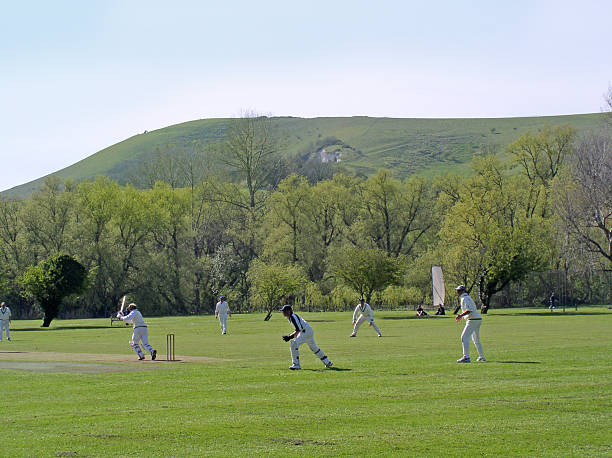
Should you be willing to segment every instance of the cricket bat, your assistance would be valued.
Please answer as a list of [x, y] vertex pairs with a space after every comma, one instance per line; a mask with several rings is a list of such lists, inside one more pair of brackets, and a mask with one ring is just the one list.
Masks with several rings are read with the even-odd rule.
[[124, 295], [122, 299], [121, 307], [120, 308], [120, 312], [123, 314], [126, 298], [126, 295]]

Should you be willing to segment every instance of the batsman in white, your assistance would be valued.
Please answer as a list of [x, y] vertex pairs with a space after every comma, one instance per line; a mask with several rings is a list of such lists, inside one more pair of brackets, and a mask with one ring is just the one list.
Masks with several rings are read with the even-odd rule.
[[0, 342], [2, 339], [4, 331], [9, 342], [10, 340], [10, 334], [9, 329], [11, 318], [11, 313], [10, 308], [6, 306], [5, 302], [0, 303]]
[[231, 313], [229, 309], [229, 306], [226, 300], [225, 296], [220, 296], [219, 301], [216, 305], [215, 314], [215, 318], [219, 319], [222, 334], [227, 334], [227, 320], [228, 316], [231, 317]]
[[288, 335], [283, 336], [284, 341], [291, 341], [290, 345], [292, 360], [291, 370], [301, 370], [299, 355], [299, 348], [303, 343], [307, 343], [313, 353], [320, 358], [326, 367], [330, 368], [333, 364], [316, 344], [314, 340], [314, 332], [311, 326], [302, 318], [293, 312], [290, 305], [284, 305], [280, 310], [283, 314], [295, 328], [294, 332]]
[[457, 360], [458, 363], [470, 363], [469, 348], [469, 340], [471, 336], [479, 355], [477, 362], [485, 361], [483, 350], [479, 337], [479, 332], [482, 321], [482, 317], [477, 309], [475, 304], [471, 297], [467, 294], [465, 285], [458, 285], [456, 290], [460, 300], [461, 312], [455, 318], [458, 323], [463, 318], [466, 322], [461, 338], [463, 353], [463, 357]]
[[151, 359], [155, 361], [157, 353], [155, 349], [148, 343], [148, 334], [147, 327], [141, 313], [138, 310], [136, 304], [130, 303], [127, 308], [128, 315], [123, 315], [122, 310], [117, 313], [118, 318], [133, 325], [133, 334], [130, 344], [134, 351], [138, 354], [139, 360], [144, 360], [145, 356], [137, 342], [142, 342], [143, 347], [151, 354]]
[[357, 332], [359, 328], [363, 322], [368, 321], [370, 326], [372, 326], [377, 333], [378, 337], [382, 337], [381, 331], [374, 322], [373, 311], [369, 304], [365, 302], [365, 298], [361, 298], [359, 303], [356, 307], [354, 311], [352, 322], [354, 326], [353, 331], [349, 337], [356, 337]]

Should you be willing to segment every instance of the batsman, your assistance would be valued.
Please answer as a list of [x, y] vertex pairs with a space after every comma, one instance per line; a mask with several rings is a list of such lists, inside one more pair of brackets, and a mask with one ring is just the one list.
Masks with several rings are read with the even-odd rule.
[[157, 352], [148, 342], [148, 332], [147, 327], [142, 315], [138, 309], [135, 303], [130, 303], [127, 308], [128, 315], [123, 315], [123, 308], [125, 300], [125, 296], [121, 308], [116, 317], [124, 321], [133, 325], [133, 334], [130, 343], [131, 347], [137, 354], [139, 360], [144, 360], [145, 356], [138, 343], [141, 342], [146, 351], [150, 353], [152, 361], [156, 359]]

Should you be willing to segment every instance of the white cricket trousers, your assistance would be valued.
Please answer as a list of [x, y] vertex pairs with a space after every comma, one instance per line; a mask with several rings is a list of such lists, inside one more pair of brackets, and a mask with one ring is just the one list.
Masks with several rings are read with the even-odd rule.
[[461, 336], [461, 340], [463, 349], [463, 355], [469, 358], [469, 340], [471, 336], [478, 352], [479, 356], [484, 358], [484, 355], [481, 343], [479, 337], [479, 332], [482, 320], [467, 320], [463, 331]]
[[356, 322], [354, 326], [353, 333], [354, 334], [356, 334], [359, 328], [364, 322], [368, 321], [372, 323], [372, 326], [378, 335], [381, 336], [381, 334], [380, 330], [374, 322], [374, 319], [370, 320], [369, 317], [365, 316], [366, 315], [361, 314]]
[[299, 348], [302, 344], [306, 343], [314, 354], [321, 359], [321, 360], [326, 366], [329, 362], [327, 357], [323, 352], [317, 345], [314, 340], [314, 333], [312, 328], [307, 328], [304, 332], [300, 332], [290, 343], [291, 354], [292, 358], [292, 363], [297, 366], [300, 366], [299, 355]]
[[227, 330], [227, 320], [228, 314], [221, 314], [221, 312], [218, 316], [218, 317], [223, 335], [224, 334], [225, 334]]
[[7, 339], [11, 340], [10, 339], [9, 326], [9, 320], [3, 320], [1, 321], [0, 322], [0, 340], [2, 340], [3, 336], [3, 332], [7, 333], [6, 334]]
[[138, 357], [144, 357], [144, 354], [139, 346], [139, 342], [141, 342], [146, 351], [152, 354], [153, 348], [148, 342], [148, 332], [147, 327], [137, 327], [133, 329], [132, 341], [131, 339], [130, 344], [135, 352], [140, 356]]

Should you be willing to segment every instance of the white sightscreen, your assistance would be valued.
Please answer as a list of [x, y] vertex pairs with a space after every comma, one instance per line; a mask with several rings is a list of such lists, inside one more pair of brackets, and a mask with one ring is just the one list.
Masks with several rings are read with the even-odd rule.
[[445, 289], [443, 277], [442, 270], [441, 266], [432, 266], [432, 274], [433, 296], [433, 306], [444, 305], [445, 301]]

